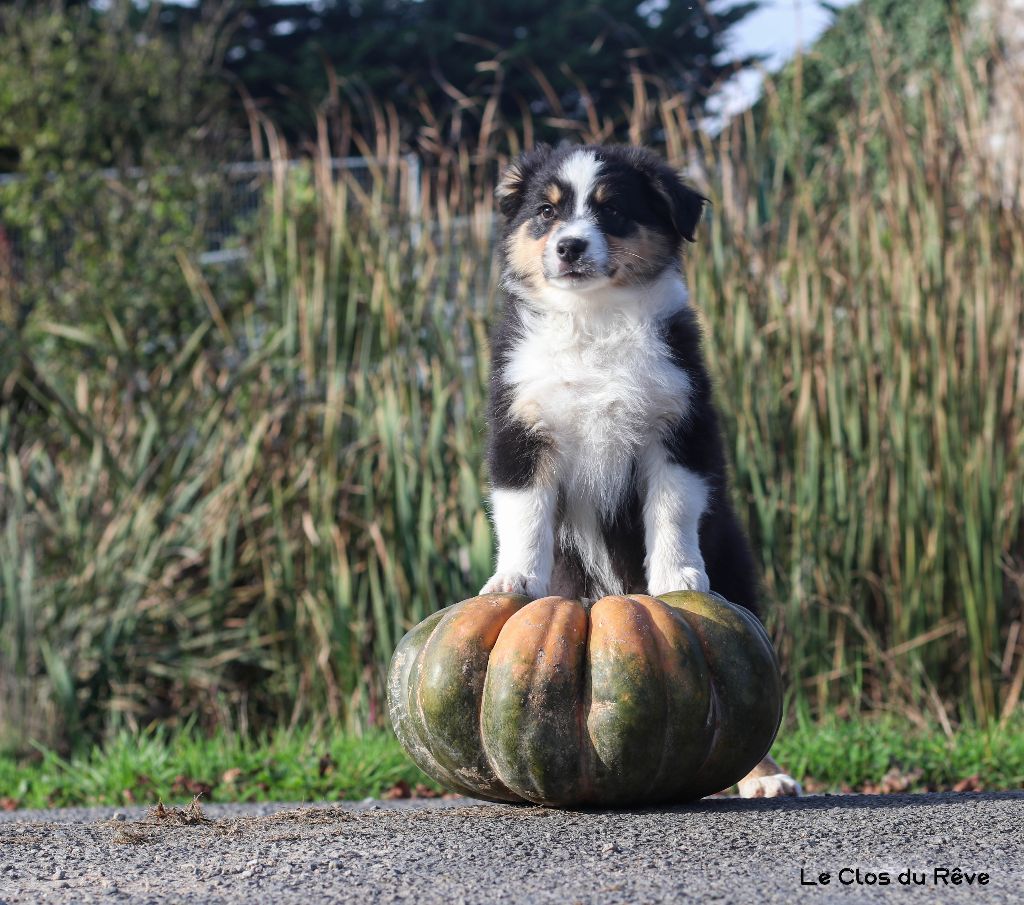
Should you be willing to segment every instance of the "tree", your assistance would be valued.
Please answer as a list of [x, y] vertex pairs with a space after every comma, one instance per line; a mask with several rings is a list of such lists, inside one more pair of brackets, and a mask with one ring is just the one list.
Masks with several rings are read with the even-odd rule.
[[[312, 130], [313, 110], [332, 96], [329, 70], [335, 70], [351, 97], [369, 96], [393, 105], [410, 138], [413, 124], [433, 118], [447, 126], [447, 140], [478, 133], [488, 100], [499, 121], [516, 124], [530, 116], [543, 132], [558, 124], [587, 122], [590, 107], [622, 136], [637, 79], [658, 83], [666, 91], [681, 94], [697, 116], [710, 89], [724, 76], [752, 60], [723, 64], [721, 54], [728, 29], [758, 7], [758, 2], [742, 2], [715, 14], [706, 2], [685, 3], [674, 0], [522, 0], [514, 4], [485, 0], [339, 0], [311, 3], [281, 4], [271, 0], [247, 0], [226, 55], [227, 65], [256, 99], [295, 137]], [[167, 20], [201, 14], [202, 2], [194, 11], [180, 6]]]
[[156, 344], [178, 341], [196, 315], [182, 308], [191, 303], [176, 255], [201, 235], [202, 163], [229, 155], [230, 118], [225, 113], [230, 88], [218, 74], [224, 23], [206, 11], [205, 19], [174, 36], [161, 32], [156, 7], [141, 9], [128, 0], [113, 0], [102, 14], [88, 5], [55, 0], [40, 4], [17, 3], [0, 6], [0, 170], [15, 174], [0, 186], [0, 333], [26, 347], [49, 320], [80, 325], [74, 342], [54, 358], [55, 366], [73, 365], [75, 356], [94, 354], [110, 342], [125, 346], [140, 362]]
[[59, 0], [42, 3], [0, 5], [0, 171], [59, 171], [72, 162], [94, 167], [141, 166], [176, 160], [210, 129], [225, 104], [227, 85], [217, 74], [225, 31], [209, 7], [202, 20], [173, 36], [158, 29], [158, 6], [141, 9], [128, 0], [114, 0], [102, 14], [88, 5]]

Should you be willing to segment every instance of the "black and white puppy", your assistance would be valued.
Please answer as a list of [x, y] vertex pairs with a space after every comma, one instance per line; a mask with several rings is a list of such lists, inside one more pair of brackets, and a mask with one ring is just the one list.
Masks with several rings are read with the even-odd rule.
[[[497, 570], [481, 591], [591, 598], [607, 595], [711, 589], [757, 613], [757, 578], [750, 546], [729, 501], [725, 455], [701, 349], [700, 330], [681, 274], [680, 255], [683, 240], [692, 241], [706, 201], [654, 154], [638, 148], [589, 146], [554, 149], [542, 146], [518, 159], [504, 172], [495, 194], [506, 223], [501, 246], [505, 315], [493, 339], [488, 454], [498, 551]], [[745, 797], [798, 794], [799, 786], [768, 757], [739, 786]]]

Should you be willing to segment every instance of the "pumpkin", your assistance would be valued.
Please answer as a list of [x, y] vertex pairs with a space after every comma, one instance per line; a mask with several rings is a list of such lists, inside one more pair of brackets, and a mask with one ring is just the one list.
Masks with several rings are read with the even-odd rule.
[[553, 805], [616, 805], [683, 802], [717, 792], [740, 780], [768, 752], [780, 722], [782, 695], [778, 661], [764, 629], [750, 612], [717, 596], [685, 591], [660, 596], [608, 596], [591, 604], [555, 596], [534, 600], [507, 594], [480, 595], [439, 611], [411, 630], [399, 643], [390, 666], [387, 687], [389, 714], [399, 742], [423, 771], [451, 790], [480, 799]]

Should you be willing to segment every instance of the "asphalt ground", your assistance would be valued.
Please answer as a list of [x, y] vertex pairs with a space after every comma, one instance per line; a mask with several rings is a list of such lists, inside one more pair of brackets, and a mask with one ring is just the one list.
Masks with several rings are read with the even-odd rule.
[[811, 796], [800, 799], [749, 800], [717, 798], [686, 806], [628, 811], [563, 811], [537, 807], [482, 804], [466, 800], [386, 802], [333, 806], [257, 805], [208, 805], [201, 816], [178, 810], [154, 818], [142, 810], [80, 809], [10, 813], [0, 816], [0, 902], [237, 903], [395, 902], [442, 903], [865, 902], [935, 902], [1018, 903], [1024, 901], [1024, 791], [962, 794]]

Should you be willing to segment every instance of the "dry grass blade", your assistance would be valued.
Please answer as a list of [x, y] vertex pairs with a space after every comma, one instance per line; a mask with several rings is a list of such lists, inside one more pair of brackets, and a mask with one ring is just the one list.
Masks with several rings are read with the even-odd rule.
[[200, 796], [196, 795], [188, 806], [183, 808], [174, 806], [168, 807], [161, 801], [151, 808], [140, 823], [181, 826], [192, 826], [209, 824], [213, 822], [205, 816], [200, 801]]

